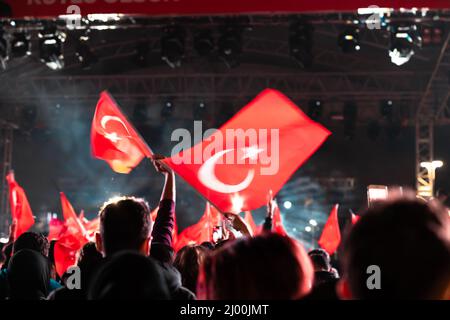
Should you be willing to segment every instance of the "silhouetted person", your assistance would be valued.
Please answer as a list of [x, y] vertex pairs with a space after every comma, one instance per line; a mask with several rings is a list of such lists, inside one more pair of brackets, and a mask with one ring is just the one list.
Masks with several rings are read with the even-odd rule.
[[183, 286], [195, 293], [196, 292], [197, 280], [200, 266], [203, 262], [205, 257], [211, 250], [201, 246], [193, 245], [189, 245], [180, 249], [177, 253], [174, 263], [174, 265], [181, 274], [181, 277]]
[[154, 259], [146, 257], [138, 253], [125, 251], [114, 255], [100, 270], [91, 287], [88, 298], [92, 300], [167, 300], [171, 297], [167, 284], [164, 280], [163, 272], [158, 264]]
[[9, 299], [14, 300], [43, 300], [47, 297], [49, 289], [50, 270], [47, 258], [40, 253], [33, 250], [25, 249], [17, 252], [12, 257], [8, 267], [8, 273], [7, 277], [9, 288]]
[[[353, 227], [345, 238], [340, 256], [344, 273], [338, 286], [340, 297], [350, 299], [450, 299], [450, 293], [450, 220], [446, 211], [435, 203], [425, 203], [415, 199], [408, 199], [404, 198], [379, 204], [373, 208], [369, 209]], [[380, 290], [376, 286], [376, 271], [367, 269], [371, 266], [379, 267], [379, 280]]]
[[198, 282], [197, 293], [199, 299], [218, 300], [228, 299], [233, 300], [253, 300], [294, 299], [301, 298], [309, 292], [312, 286], [313, 278], [313, 270], [311, 262], [302, 246], [294, 239], [274, 233], [267, 233], [253, 238], [247, 237], [231, 241], [216, 251], [207, 256], [200, 271]]

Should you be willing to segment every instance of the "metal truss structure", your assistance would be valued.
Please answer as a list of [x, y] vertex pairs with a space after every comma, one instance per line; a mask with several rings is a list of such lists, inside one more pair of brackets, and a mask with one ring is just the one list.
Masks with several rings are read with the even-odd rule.
[[8, 228], [9, 214], [10, 210], [8, 198], [8, 185], [6, 179], [4, 178], [9, 172], [12, 168], [12, 162], [13, 140], [13, 132], [17, 127], [13, 124], [1, 121], [0, 123], [1, 131], [1, 147], [3, 154], [1, 187], [0, 210], [1, 217], [0, 220], [0, 232], [6, 232]]
[[430, 163], [434, 161], [434, 126], [438, 121], [447, 120], [445, 114], [448, 117], [450, 86], [450, 32], [448, 32], [439, 54], [437, 61], [420, 101], [416, 117], [416, 184], [418, 195], [427, 198], [434, 196], [434, 168], [423, 166], [422, 163]]

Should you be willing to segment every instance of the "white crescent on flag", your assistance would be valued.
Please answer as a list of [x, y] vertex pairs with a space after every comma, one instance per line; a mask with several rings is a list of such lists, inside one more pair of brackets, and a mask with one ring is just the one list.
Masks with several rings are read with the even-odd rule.
[[121, 123], [125, 129], [128, 133], [130, 136], [130, 132], [129, 132], [127, 127], [125, 124], [119, 117], [106, 115], [102, 117], [101, 121], [101, 125], [102, 127], [105, 131], [105, 138], [111, 140], [114, 144], [123, 139], [115, 132], [107, 132], [106, 130], [106, 126], [109, 121], [115, 121]]
[[[255, 173], [254, 169], [250, 169], [247, 175], [243, 181], [238, 184], [230, 185], [231, 184], [226, 184], [219, 180], [215, 174], [215, 166], [217, 162], [221, 157], [230, 152], [236, 149], [228, 149], [219, 152], [214, 155], [207, 160], [200, 168], [198, 172], [198, 177], [201, 182], [207, 187], [212, 190], [222, 193], [230, 194], [239, 192], [245, 189], [250, 185], [254, 178]], [[248, 158], [254, 159], [263, 149], [252, 147], [247, 148], [243, 148], [244, 154], [243, 159]]]

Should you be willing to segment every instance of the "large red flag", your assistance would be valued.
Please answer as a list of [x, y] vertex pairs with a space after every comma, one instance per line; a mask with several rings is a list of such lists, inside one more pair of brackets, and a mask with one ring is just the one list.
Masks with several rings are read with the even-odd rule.
[[9, 187], [9, 198], [12, 218], [16, 223], [16, 227], [15, 231], [14, 238], [15, 239], [28, 230], [34, 223], [34, 218], [28, 201], [24, 190], [15, 180], [14, 172], [10, 172], [6, 177]]
[[91, 147], [93, 156], [107, 162], [115, 172], [127, 174], [141, 162], [144, 157], [151, 157], [152, 152], [139, 134], [126, 118], [112, 97], [106, 92], [102, 92], [96, 108], [91, 131]]
[[177, 251], [183, 247], [190, 244], [200, 244], [206, 241], [213, 241], [213, 228], [219, 225], [221, 220], [221, 216], [219, 212], [211, 205], [207, 203], [204, 214], [196, 224], [190, 226], [185, 229], [178, 235], [178, 239], [175, 246], [174, 245], [174, 250]]
[[[280, 92], [270, 89], [266, 89], [240, 111], [230, 120], [212, 135], [190, 149], [182, 151], [164, 161], [209, 201], [222, 212], [238, 213], [244, 211], [256, 209], [266, 204], [268, 195], [277, 193], [289, 178], [320, 146], [329, 136], [330, 132], [319, 124], [312, 121], [290, 100]], [[240, 199], [240, 204], [237, 208], [235, 199]]]
[[283, 224], [280, 210], [277, 204], [275, 202], [274, 207], [275, 205], [272, 223], [273, 224], [272, 229], [272, 231], [279, 234], [283, 236], [286, 236], [287, 234]]
[[327, 251], [330, 255], [334, 253], [337, 249], [341, 241], [341, 237], [338, 219], [338, 209], [339, 205], [337, 203], [333, 208], [325, 225], [318, 243], [321, 247]]

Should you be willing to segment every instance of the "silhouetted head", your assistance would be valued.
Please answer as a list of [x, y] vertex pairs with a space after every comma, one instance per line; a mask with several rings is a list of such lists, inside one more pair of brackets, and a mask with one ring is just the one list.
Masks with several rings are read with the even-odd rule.
[[227, 299], [237, 300], [241, 299], [248, 300], [296, 299], [302, 297], [311, 290], [313, 279], [313, 269], [310, 260], [302, 246], [293, 239], [286, 236], [282, 236], [275, 233], [268, 233], [252, 238], [242, 238], [228, 243], [221, 248], [207, 256], [201, 269], [198, 281], [197, 294], [200, 299], [222, 300]]
[[313, 264], [314, 270], [315, 272], [320, 271], [330, 271], [331, 269], [330, 255], [324, 250], [322, 249], [313, 249], [315, 250], [311, 250], [308, 254]]
[[149, 253], [150, 244], [149, 244], [152, 225], [150, 217], [150, 210], [148, 204], [142, 199], [131, 197], [124, 197], [107, 202], [99, 212], [100, 220], [100, 234], [96, 235], [96, 239], [97, 249], [102, 252], [106, 257], [123, 250], [138, 251], [146, 255]]
[[26, 232], [22, 234], [15, 240], [13, 248], [13, 253], [26, 249], [33, 250], [40, 253], [44, 256], [47, 257], [49, 253], [49, 244], [48, 240], [44, 235], [33, 232]]
[[16, 252], [12, 257], [9, 264], [7, 276], [9, 288], [9, 298], [13, 300], [38, 300], [45, 299], [48, 294], [48, 289], [50, 278], [50, 268], [47, 258], [40, 253], [34, 250], [25, 249]]
[[199, 266], [202, 264], [205, 257], [208, 254], [209, 250], [202, 246], [189, 245], [182, 248], [178, 251], [173, 265], [177, 268], [181, 275], [182, 281], [182, 285], [188, 289], [195, 293], [196, 291], [197, 280], [199, 271]]
[[[413, 199], [400, 199], [378, 204], [376, 207], [369, 209], [353, 227], [345, 238], [341, 255], [343, 271], [343, 277], [339, 286], [339, 292], [342, 298], [372, 299], [431, 299], [444, 298], [445, 292], [450, 286], [450, 230], [449, 226], [450, 220], [446, 212], [435, 203], [426, 203]], [[377, 275], [379, 269], [379, 283], [382, 289], [373, 289], [377, 282]], [[368, 282], [372, 284], [369, 289]]]

